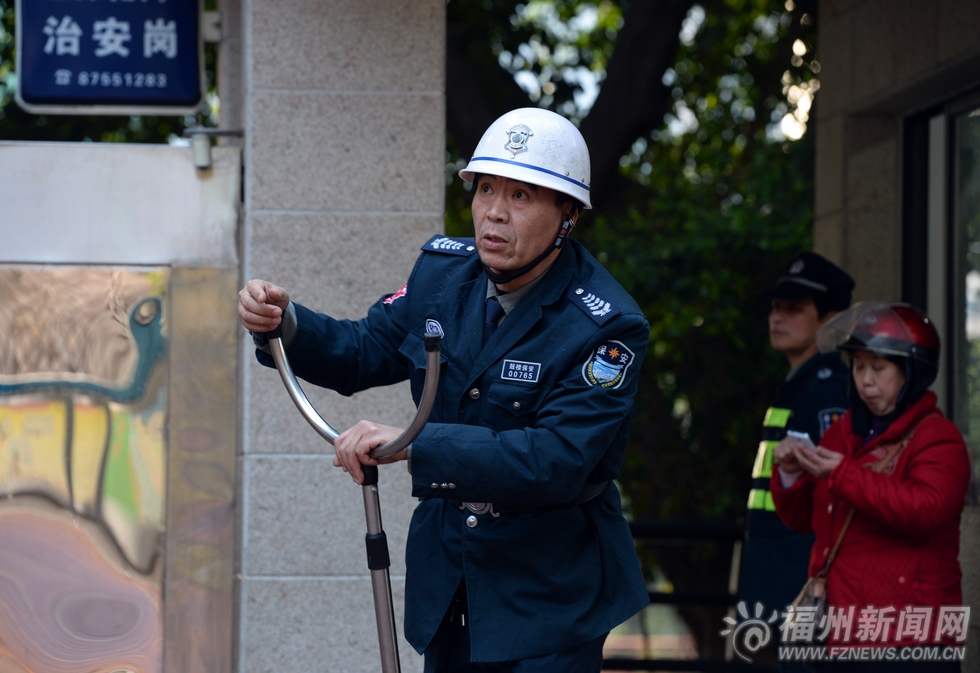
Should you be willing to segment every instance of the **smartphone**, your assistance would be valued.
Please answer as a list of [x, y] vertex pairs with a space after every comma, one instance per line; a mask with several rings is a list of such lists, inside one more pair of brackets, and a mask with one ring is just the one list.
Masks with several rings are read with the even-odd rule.
[[812, 441], [808, 433], [788, 430], [786, 434], [789, 437], [795, 438], [801, 442], [811, 451], [816, 452], [816, 447]]

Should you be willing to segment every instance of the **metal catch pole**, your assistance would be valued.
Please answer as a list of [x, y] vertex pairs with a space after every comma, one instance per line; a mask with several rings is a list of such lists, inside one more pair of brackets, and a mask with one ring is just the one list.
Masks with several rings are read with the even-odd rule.
[[[400, 673], [400, 669], [389, 568], [390, 558], [386, 536], [382, 528], [377, 466], [362, 466], [364, 477], [362, 489], [367, 527], [366, 541], [367, 559], [371, 577], [383, 673]], [[377, 459], [389, 457], [403, 450], [415, 439], [426, 423], [433, 407], [437, 389], [441, 362], [441, 336], [434, 332], [427, 332], [424, 339], [426, 352], [427, 367], [422, 396], [414, 419], [399, 437], [371, 451], [371, 456]], [[265, 334], [277, 369], [289, 395], [303, 416], [322, 438], [333, 445], [339, 433], [322, 418], [307, 398], [291, 368], [281, 340], [281, 329], [277, 328]]]

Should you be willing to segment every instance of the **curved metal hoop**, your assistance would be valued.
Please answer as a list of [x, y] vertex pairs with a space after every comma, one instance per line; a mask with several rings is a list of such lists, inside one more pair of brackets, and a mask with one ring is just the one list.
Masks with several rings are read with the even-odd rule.
[[[427, 421], [432, 409], [437, 391], [441, 362], [441, 336], [434, 332], [427, 332], [425, 336], [426, 360], [427, 367], [423, 391], [415, 417], [402, 434], [390, 442], [372, 450], [371, 456], [377, 459], [385, 458], [396, 454], [406, 448], [420, 432]], [[277, 329], [267, 334], [270, 349], [278, 371], [290, 397], [303, 416], [318, 434], [332, 445], [340, 433], [324, 420], [311, 403], [300, 385], [289, 363], [281, 338], [281, 331]]]
[[[390, 563], [387, 542], [382, 528], [378, 485], [378, 469], [373, 466], [363, 466], [364, 479], [361, 483], [368, 531], [366, 539], [381, 657], [382, 673], [400, 673], [401, 669], [399, 660], [389, 570]], [[434, 332], [427, 332], [424, 339], [427, 367], [422, 396], [413, 421], [397, 438], [371, 451], [371, 456], [376, 459], [392, 456], [406, 448], [422, 430], [432, 410], [438, 386], [441, 362], [441, 336]], [[332, 445], [340, 434], [320, 416], [303, 391], [289, 363], [281, 338], [281, 328], [266, 334], [275, 364], [289, 395], [303, 416], [319, 435]]]

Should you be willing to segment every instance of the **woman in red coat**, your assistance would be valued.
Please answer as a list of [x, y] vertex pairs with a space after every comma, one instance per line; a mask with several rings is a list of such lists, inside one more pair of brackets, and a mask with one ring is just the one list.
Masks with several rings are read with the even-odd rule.
[[[851, 409], [825, 433], [816, 451], [789, 437], [774, 450], [779, 469], [773, 471], [771, 488], [778, 515], [792, 529], [817, 535], [809, 566], [810, 577], [825, 576], [830, 619], [825, 624], [827, 651], [841, 657], [854, 656], [859, 647], [888, 661], [821, 663], [819, 671], [959, 671], [960, 661], [929, 662], [912, 661], [918, 647], [939, 645], [940, 656], [947, 654], [942, 645], [964, 646], [967, 616], [962, 612], [961, 571], [958, 563], [960, 518], [971, 473], [968, 455], [960, 431], [936, 408], [936, 396], [927, 390], [938, 370], [940, 344], [936, 330], [926, 315], [906, 304], [858, 304], [829, 322], [817, 337], [823, 351], [835, 347], [850, 356], [852, 374]], [[834, 547], [852, 510], [853, 515], [834, 557]]]

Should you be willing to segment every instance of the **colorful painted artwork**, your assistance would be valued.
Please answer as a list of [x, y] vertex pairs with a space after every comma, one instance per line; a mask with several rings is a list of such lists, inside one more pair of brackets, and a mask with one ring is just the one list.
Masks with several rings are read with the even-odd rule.
[[127, 671], [145, 673], [162, 671], [163, 635], [162, 604], [163, 552], [166, 517], [168, 387], [166, 361], [166, 314], [167, 269], [125, 270], [102, 268], [20, 268], [0, 268], [0, 377], [0, 497], [0, 598], [0, 670], [39, 673], [79, 671]]

